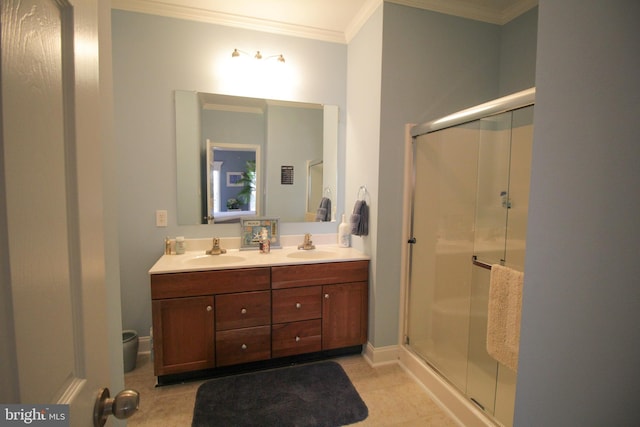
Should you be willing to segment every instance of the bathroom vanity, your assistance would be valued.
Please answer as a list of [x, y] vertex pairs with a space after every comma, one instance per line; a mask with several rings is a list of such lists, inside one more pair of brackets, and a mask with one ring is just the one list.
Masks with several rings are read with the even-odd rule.
[[204, 256], [200, 253], [188, 253], [184, 255], [165, 255], [150, 269], [153, 327], [154, 371], [160, 385], [187, 378], [222, 374], [359, 352], [367, 340], [369, 258], [352, 248], [331, 247], [325, 250], [299, 251], [294, 248], [275, 250], [266, 255], [255, 251], [230, 251], [226, 254]]

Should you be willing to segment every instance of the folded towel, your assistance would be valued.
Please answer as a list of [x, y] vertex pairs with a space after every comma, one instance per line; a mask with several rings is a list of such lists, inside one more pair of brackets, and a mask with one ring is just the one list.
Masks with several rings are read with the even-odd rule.
[[368, 236], [368, 206], [364, 200], [359, 200], [355, 203], [353, 212], [350, 218], [351, 228], [351, 234], [359, 236]]
[[488, 309], [487, 332], [487, 352], [495, 359], [517, 373], [519, 348], [522, 296], [524, 273], [495, 263], [491, 270]]
[[315, 220], [319, 222], [327, 222], [331, 221], [331, 201], [328, 197], [323, 197], [317, 210]]

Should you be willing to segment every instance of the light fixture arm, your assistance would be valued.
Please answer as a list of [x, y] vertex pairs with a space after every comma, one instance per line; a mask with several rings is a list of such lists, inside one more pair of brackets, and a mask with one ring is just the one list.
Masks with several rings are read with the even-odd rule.
[[[266, 56], [268, 57], [264, 58], [260, 51], [256, 51], [256, 53], [253, 57], [258, 60], [264, 59], [267, 60], [274, 58], [276, 58], [278, 62], [285, 63], [285, 59], [283, 55], [284, 54]], [[234, 49], [231, 55], [233, 59], [234, 58], [239, 57], [241, 54], [244, 55], [250, 56], [247, 52], [234, 48]]]

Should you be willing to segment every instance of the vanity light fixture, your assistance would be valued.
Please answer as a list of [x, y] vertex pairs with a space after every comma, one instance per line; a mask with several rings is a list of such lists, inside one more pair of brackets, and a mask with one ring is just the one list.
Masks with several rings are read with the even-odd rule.
[[[277, 62], [285, 63], [285, 59], [282, 53], [278, 55], [274, 55], [268, 56], [264, 59], [268, 60], [272, 58], [277, 58]], [[232, 58], [235, 58], [240, 56], [241, 54], [249, 56], [250, 55], [246, 52], [242, 51], [235, 48], [232, 53]], [[262, 54], [258, 50], [254, 56], [255, 59], [259, 60], [263, 59], [263, 58]]]

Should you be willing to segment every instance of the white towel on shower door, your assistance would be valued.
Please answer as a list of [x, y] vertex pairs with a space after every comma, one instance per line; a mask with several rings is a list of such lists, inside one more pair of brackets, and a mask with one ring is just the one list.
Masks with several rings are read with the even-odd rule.
[[492, 265], [490, 281], [488, 309], [487, 332], [487, 352], [495, 359], [517, 373], [519, 348], [523, 282], [524, 273], [502, 265], [496, 264]]

